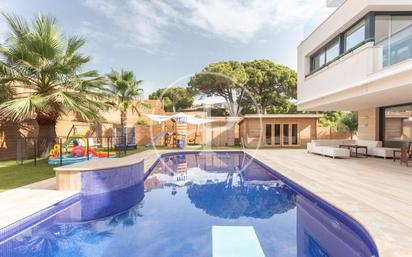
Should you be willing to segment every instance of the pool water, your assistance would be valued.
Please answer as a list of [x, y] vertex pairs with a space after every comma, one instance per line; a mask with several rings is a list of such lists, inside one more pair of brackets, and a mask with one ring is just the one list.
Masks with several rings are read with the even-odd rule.
[[[300, 194], [275, 177], [273, 173], [243, 153], [218, 153], [208, 152], [168, 155], [163, 157], [154, 167], [144, 183], [109, 194], [89, 196], [85, 196], [78, 202], [57, 214], [0, 244], [0, 256], [14, 257], [23, 256], [50, 256], [73, 257], [77, 256], [94, 257], [98, 256], [175, 257], [223, 257], [213, 255], [213, 240], [212, 227], [221, 226], [240, 227], [247, 226], [253, 228], [265, 257], [348, 257], [355, 256], [368, 257], [373, 256], [373, 251], [362, 235], [311, 200]], [[225, 239], [220, 239], [219, 244], [225, 246]], [[232, 256], [242, 256], [240, 252]]]

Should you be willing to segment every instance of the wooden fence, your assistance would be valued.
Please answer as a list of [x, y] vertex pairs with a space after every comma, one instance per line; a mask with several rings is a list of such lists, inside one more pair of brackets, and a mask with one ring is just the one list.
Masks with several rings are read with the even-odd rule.
[[[318, 127], [317, 130], [317, 139], [351, 139], [351, 134], [346, 132], [335, 132], [329, 127]], [[356, 139], [356, 135], [352, 137], [354, 138], [352, 139]]]

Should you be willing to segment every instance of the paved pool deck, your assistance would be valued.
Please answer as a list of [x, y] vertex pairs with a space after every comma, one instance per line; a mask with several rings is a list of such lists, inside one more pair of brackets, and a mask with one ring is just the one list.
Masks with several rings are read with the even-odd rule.
[[[346, 213], [362, 224], [375, 241], [381, 257], [412, 257], [412, 167], [405, 167], [391, 161], [377, 158], [357, 159], [335, 159], [309, 154], [305, 150], [297, 149], [262, 149], [257, 152], [250, 150], [245, 150], [250, 154], [280, 173], [333, 205]], [[77, 191], [55, 191], [55, 179], [48, 179], [34, 184], [0, 193], [0, 228], [4, 227], [73, 195]], [[143, 159], [146, 171], [157, 159], [159, 154], [173, 152], [173, 150], [150, 150], [120, 159], [107, 159], [99, 161], [91, 161], [82, 165], [85, 170], [98, 167], [117, 166], [138, 161]]]
[[50, 179], [45, 180], [21, 187], [0, 193], [0, 229], [12, 224], [26, 217], [36, 213], [68, 198], [78, 193], [75, 191], [55, 191], [55, 177]]
[[343, 211], [363, 225], [373, 238], [377, 246], [381, 257], [412, 257], [412, 167], [400, 166], [399, 162], [370, 157], [366, 159], [336, 159], [310, 154], [303, 150], [263, 150], [257, 153], [256, 158], [280, 173], [328, 202]]

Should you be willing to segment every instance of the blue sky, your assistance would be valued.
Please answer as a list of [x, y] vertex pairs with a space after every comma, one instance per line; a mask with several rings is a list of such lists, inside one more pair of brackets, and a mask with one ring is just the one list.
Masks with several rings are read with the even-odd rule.
[[[83, 51], [92, 56], [93, 60], [87, 68], [96, 69], [102, 73], [108, 73], [112, 68], [117, 69], [123, 68], [134, 71], [138, 79], [144, 80], [143, 87], [146, 95], [158, 88], [175, 84], [185, 86], [188, 79], [180, 79], [199, 71], [208, 64], [223, 60], [240, 60], [267, 59], [296, 69], [296, 48], [304, 36], [304, 31], [318, 24], [331, 10], [325, 8], [325, 0], [154, 0], [73, 0], [69, 1], [43, 0], [2, 0], [0, 4], [0, 10], [17, 14], [26, 18], [30, 18], [39, 13], [55, 16], [66, 34], [71, 35], [83, 35], [88, 41]], [[0, 41], [4, 41], [6, 28], [3, 21], [0, 21]]]

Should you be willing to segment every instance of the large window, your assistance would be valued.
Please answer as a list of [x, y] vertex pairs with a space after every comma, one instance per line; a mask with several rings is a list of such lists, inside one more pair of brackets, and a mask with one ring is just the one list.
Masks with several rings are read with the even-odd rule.
[[[357, 46], [363, 42], [365, 42], [366, 36], [366, 23], [364, 19], [345, 32], [342, 33], [337, 37], [325, 45], [313, 55], [311, 56], [310, 61], [310, 72], [313, 72], [321, 68], [341, 55]], [[368, 37], [372, 37], [370, 34], [368, 31]]]
[[374, 34], [376, 44], [380, 44], [386, 41], [388, 41], [390, 34], [390, 24], [391, 16], [387, 15], [379, 15], [375, 17], [375, 36]]
[[312, 64], [311, 71], [316, 70], [322, 67], [326, 62], [325, 57], [325, 52], [323, 48], [321, 51], [316, 54], [312, 57]]
[[383, 139], [385, 146], [390, 147], [400, 147], [407, 144], [407, 142], [412, 141], [412, 104], [406, 105], [393, 107], [383, 108], [381, 111], [383, 121], [381, 129], [381, 136]]
[[313, 71], [319, 69], [327, 63], [339, 56], [340, 52], [340, 42], [339, 38], [337, 38], [334, 40], [325, 47], [320, 50], [315, 54], [311, 57], [311, 71]]
[[337, 57], [338, 57], [340, 53], [340, 49], [339, 38], [336, 39], [326, 47], [326, 62], [330, 62], [331, 61]]
[[363, 20], [350, 29], [344, 34], [345, 42], [344, 41], [345, 51], [346, 51], [356, 46], [364, 41], [365, 41], [365, 21]]
[[375, 18], [375, 41], [376, 45], [382, 48], [382, 66], [384, 67], [395, 64], [408, 59], [412, 58], [412, 15], [398, 15], [394, 16], [388, 15], [377, 15]]

